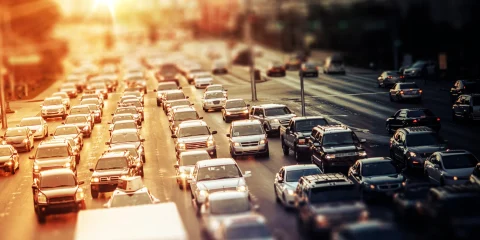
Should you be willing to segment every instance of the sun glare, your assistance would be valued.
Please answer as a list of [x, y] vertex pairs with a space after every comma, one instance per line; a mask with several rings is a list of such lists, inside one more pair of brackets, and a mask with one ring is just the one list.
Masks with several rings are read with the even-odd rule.
[[105, 7], [105, 4], [108, 8], [110, 12], [114, 12], [114, 1], [116, 0], [95, 0], [94, 5], [94, 9], [95, 9], [100, 6], [104, 5]]

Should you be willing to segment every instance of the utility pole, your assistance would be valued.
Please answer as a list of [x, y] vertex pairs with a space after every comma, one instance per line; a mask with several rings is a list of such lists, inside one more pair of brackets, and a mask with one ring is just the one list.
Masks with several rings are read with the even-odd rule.
[[3, 26], [2, 28], [0, 24], [0, 51], [2, 51], [0, 55], [0, 99], [1, 111], [2, 129], [4, 129], [8, 128], [6, 113], [6, 109], [5, 98], [4, 75], [3, 69], [4, 69], [3, 63], [3, 59], [5, 54], [5, 49], [3, 45]]
[[252, 29], [251, 25], [252, 13], [251, 0], [245, 0], [245, 9], [246, 15], [245, 13], [246, 19], [244, 29], [245, 33], [246, 41], [248, 45], [249, 58], [249, 67], [251, 84], [252, 100], [253, 101], [257, 101], [256, 87], [255, 76], [255, 69], [253, 44]]

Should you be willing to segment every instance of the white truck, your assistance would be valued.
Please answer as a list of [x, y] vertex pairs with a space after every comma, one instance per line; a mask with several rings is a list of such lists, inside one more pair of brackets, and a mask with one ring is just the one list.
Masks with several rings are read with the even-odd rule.
[[74, 240], [89, 240], [93, 239], [112, 240], [185, 240], [189, 238], [175, 203], [170, 202], [166, 203], [126, 207], [103, 209], [85, 210], [78, 213]]

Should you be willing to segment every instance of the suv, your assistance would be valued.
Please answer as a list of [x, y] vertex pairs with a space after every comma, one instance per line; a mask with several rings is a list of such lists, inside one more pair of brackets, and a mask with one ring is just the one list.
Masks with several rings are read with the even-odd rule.
[[222, 110], [222, 116], [223, 120], [227, 123], [229, 123], [235, 118], [245, 119], [249, 119], [249, 112], [248, 107], [251, 105], [244, 103], [246, 102], [242, 99], [228, 99], [223, 106], [221, 112]]
[[67, 110], [64, 104], [63, 103], [62, 98], [58, 97], [49, 97], [51, 98], [46, 98], [40, 106], [41, 106], [41, 117], [45, 119], [47, 118], [56, 117], [62, 117], [62, 119], [65, 119], [67, 115]]
[[188, 99], [189, 97], [190, 96], [186, 96], [182, 90], [171, 90], [164, 92], [162, 96], [161, 104], [164, 111], [165, 113], [167, 109], [167, 105], [169, 101], [175, 100]]
[[300, 161], [302, 157], [310, 155], [310, 150], [305, 138], [309, 138], [313, 128], [317, 126], [324, 126], [329, 125], [327, 121], [324, 117], [320, 116], [313, 116], [311, 117], [295, 117], [291, 119], [289, 124], [285, 128], [283, 125], [280, 129], [280, 138], [284, 155], [288, 157], [290, 148], [294, 152], [295, 160]]
[[77, 211], [86, 209], [85, 200], [85, 195], [83, 190], [79, 185], [84, 184], [84, 181], [78, 181], [75, 174], [70, 169], [54, 169], [41, 172], [38, 178], [34, 180], [32, 187], [34, 207], [38, 222], [43, 224], [46, 220], [46, 215], [58, 213], [79, 212]]
[[193, 107], [187, 106], [189, 107], [184, 107], [173, 110], [171, 117], [169, 120], [170, 124], [170, 129], [172, 134], [175, 133], [176, 129], [177, 129], [179, 124], [185, 121], [192, 120], [199, 120], [204, 118], [200, 117], [197, 112]]
[[446, 141], [441, 138], [435, 131], [427, 127], [410, 127], [406, 128], [399, 128], [390, 140], [390, 157], [395, 161], [400, 163], [407, 168], [412, 168], [423, 169], [424, 165], [425, 159], [431, 156], [433, 152], [446, 150]]
[[297, 226], [300, 231], [308, 233], [312, 235], [329, 235], [332, 229], [341, 225], [367, 220], [369, 214], [366, 207], [361, 201], [361, 195], [358, 191], [354, 183], [341, 173], [330, 173], [326, 174], [319, 174], [306, 176], [302, 176], [299, 180], [295, 193], [295, 198], [294, 203], [297, 210]]
[[468, 182], [470, 176], [479, 162], [477, 158], [471, 153], [465, 150], [446, 150], [448, 151], [434, 152], [430, 157], [425, 160], [424, 167], [424, 171], [426, 176], [429, 181], [436, 184], [440, 184], [442, 186], [447, 185], [464, 184]]
[[464, 120], [468, 120], [472, 121], [476, 120], [480, 120], [480, 94], [472, 94], [468, 95], [461, 95], [455, 103], [453, 104], [452, 109], [452, 120], [456, 122], [458, 118], [463, 118]]
[[157, 96], [156, 98], [157, 106], [161, 106], [162, 98], [163, 94], [167, 91], [181, 89], [181, 87], [178, 87], [176, 83], [174, 82], [162, 82], [158, 84], [157, 89], [154, 90], [155, 93], [156, 91]]
[[54, 141], [42, 141], [37, 147], [36, 154], [32, 156], [29, 156], [29, 159], [34, 159], [33, 166], [33, 179], [37, 179], [41, 171], [58, 168], [66, 168], [72, 170], [76, 176], [77, 171], [76, 166], [76, 156], [74, 151], [72, 147], [68, 141], [60, 142], [56, 140]]
[[269, 150], [267, 137], [260, 121], [256, 120], [241, 120], [232, 122], [229, 130], [227, 136], [229, 143], [230, 154], [234, 160], [237, 156], [246, 155], [254, 155], [258, 154], [264, 157], [269, 157]]
[[450, 98], [451, 102], [453, 102], [457, 100], [460, 95], [465, 94], [480, 93], [480, 79], [475, 79], [473, 80], [457, 80], [454, 85], [455, 86], [450, 89]]
[[135, 158], [131, 156], [129, 151], [124, 151], [122, 152], [105, 152], [98, 160], [95, 167], [88, 169], [93, 173], [91, 179], [91, 194], [93, 198], [98, 198], [99, 192], [113, 192], [117, 187], [119, 180], [122, 178], [139, 175], [139, 168], [136, 164]]
[[174, 138], [175, 145], [175, 149], [178, 157], [180, 152], [191, 150], [198, 150], [203, 149], [207, 150], [212, 158], [216, 158], [217, 154], [216, 145], [213, 135], [218, 133], [215, 131], [210, 131], [210, 129], [204, 121], [200, 120], [192, 120], [188, 121], [185, 121], [179, 124], [174, 134], [172, 134], [172, 138]]
[[355, 163], [359, 159], [367, 158], [367, 155], [361, 144], [367, 141], [364, 139], [359, 139], [351, 129], [343, 125], [329, 125], [325, 126], [318, 126], [313, 128], [311, 134], [308, 144], [312, 152], [311, 161], [322, 169], [323, 172], [328, 172], [330, 167], [349, 167]]
[[255, 106], [251, 107], [250, 112], [250, 119], [255, 119], [259, 120], [262, 124], [268, 136], [270, 136], [275, 133], [280, 133], [280, 126], [287, 126], [292, 118], [297, 116], [285, 105], [281, 104], [265, 104], [263, 105]]
[[413, 109], [399, 109], [396, 113], [386, 120], [386, 129], [388, 133], [390, 133], [395, 130], [406, 127], [411, 126], [425, 126], [430, 127], [436, 131], [439, 131], [441, 127], [440, 118], [435, 115], [431, 110], [424, 108], [415, 108]]

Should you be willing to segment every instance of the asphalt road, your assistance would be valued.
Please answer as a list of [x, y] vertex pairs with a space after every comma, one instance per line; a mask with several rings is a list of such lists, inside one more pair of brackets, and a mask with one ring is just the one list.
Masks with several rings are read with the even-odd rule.
[[[348, 74], [344, 76], [327, 76], [322, 74], [318, 79], [306, 79], [307, 109], [308, 115], [324, 114], [334, 121], [343, 123], [354, 128], [360, 137], [367, 139], [366, 150], [369, 156], [385, 156], [389, 153], [387, 143], [389, 138], [384, 128], [384, 120], [399, 108], [422, 106], [429, 107], [442, 118], [443, 127], [441, 131], [455, 148], [461, 147], [473, 151], [478, 155], [476, 144], [478, 139], [474, 132], [480, 132], [479, 126], [455, 124], [451, 122], [447, 94], [438, 87], [423, 86], [425, 94], [422, 104], [390, 103], [386, 90], [376, 88], [375, 84], [376, 74]], [[168, 122], [163, 112], [156, 106], [155, 95], [151, 90], [155, 87], [155, 80], [149, 79], [149, 91], [145, 98], [145, 120], [141, 133], [145, 139], [146, 161], [144, 183], [160, 201], [174, 201], [178, 207], [191, 239], [200, 239], [199, 223], [194, 214], [189, 193], [179, 189], [175, 182], [173, 165], [175, 161], [174, 145], [168, 130]], [[28, 158], [29, 153], [21, 153], [21, 170], [15, 175], [6, 174], [0, 177], [0, 230], [3, 239], [72, 239], [75, 228], [76, 214], [49, 216], [45, 225], [38, 224], [35, 217], [31, 189], [32, 162]], [[296, 163], [292, 156], [283, 156], [279, 139], [269, 139], [270, 155], [269, 159], [242, 158], [237, 161], [243, 171], [252, 170], [252, 177], [247, 179], [248, 186], [260, 205], [260, 212], [266, 216], [271, 229], [288, 239], [299, 239], [293, 212], [286, 211], [276, 203], [273, 193], [273, 179], [276, 173], [282, 166]], [[121, 88], [117, 93], [112, 93], [106, 103], [102, 125], [97, 123], [91, 138], [85, 140], [85, 144], [78, 167], [78, 178], [87, 182], [82, 186], [86, 191], [87, 209], [100, 208], [108, 201], [109, 193], [94, 200], [90, 196], [89, 181], [91, 174], [88, 170], [89, 163], [94, 163], [107, 147], [103, 144], [108, 138], [107, 124], [121, 94]], [[296, 112], [300, 114], [298, 72], [289, 72], [287, 77], [272, 79], [257, 85], [259, 103], [285, 103]], [[181, 80], [183, 89], [212, 130], [217, 130], [218, 134], [214, 135], [217, 145], [218, 157], [229, 157], [226, 133], [229, 125], [222, 121], [220, 113], [204, 113], [201, 108], [201, 97], [204, 90], [198, 90]], [[215, 83], [224, 84], [229, 91], [229, 97], [250, 99], [250, 86], [247, 73], [244, 69], [235, 68], [235, 75], [230, 74], [215, 77]], [[392, 214], [387, 205], [371, 205], [372, 217], [387, 221], [392, 219]], [[280, 57], [273, 54], [266, 54], [263, 58], [256, 61], [262, 69], [274, 58]], [[50, 132], [61, 123], [61, 119], [48, 120]], [[198, 53], [187, 46], [185, 50], [194, 55]], [[203, 59], [198, 59], [208, 67], [211, 63]], [[78, 99], [74, 99], [72, 105], [78, 104]], [[39, 113], [32, 111], [31, 116]]]

